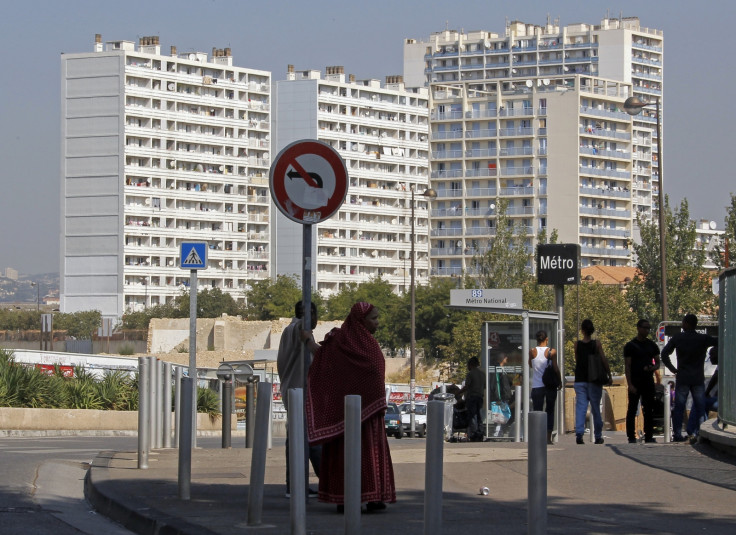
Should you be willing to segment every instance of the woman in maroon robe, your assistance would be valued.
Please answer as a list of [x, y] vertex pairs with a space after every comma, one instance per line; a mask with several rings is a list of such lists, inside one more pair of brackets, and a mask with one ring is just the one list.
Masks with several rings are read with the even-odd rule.
[[361, 395], [361, 502], [366, 503], [369, 511], [385, 509], [385, 503], [394, 503], [396, 499], [393, 469], [384, 426], [384, 415], [386, 407], [385, 390], [385, 361], [377, 341], [373, 336], [378, 325], [378, 311], [369, 303], [359, 302], [354, 305], [341, 328], [332, 329], [316, 353], [309, 369], [306, 402], [308, 436], [310, 443], [323, 444], [319, 482], [319, 501], [337, 504], [340, 512], [344, 503], [344, 396], [349, 395]]

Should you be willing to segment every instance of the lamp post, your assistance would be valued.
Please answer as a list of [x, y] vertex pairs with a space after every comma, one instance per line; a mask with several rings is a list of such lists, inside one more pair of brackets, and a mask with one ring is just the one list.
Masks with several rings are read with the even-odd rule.
[[39, 283], [35, 282], [31, 282], [31, 286], [34, 287], [34, 285], [37, 289], [37, 312], [41, 311], [40, 310], [40, 287]]
[[[415, 393], [416, 385], [415, 328], [415, 201], [414, 199], [415, 191], [413, 186], [411, 189], [411, 244], [410, 273], [411, 303], [410, 366], [410, 437], [415, 437]], [[436, 191], [431, 188], [424, 191], [422, 195], [430, 200], [437, 197]]]
[[[659, 224], [661, 279], [662, 320], [667, 322], [668, 318], [667, 283], [666, 250], [666, 238], [662, 166], [662, 146], [661, 125], [660, 98], [655, 98], [656, 111], [657, 151], [658, 193], [659, 212], [658, 216]], [[638, 115], [644, 107], [650, 104], [650, 102], [645, 102], [635, 96], [626, 99], [624, 106], [625, 111], [630, 115]]]

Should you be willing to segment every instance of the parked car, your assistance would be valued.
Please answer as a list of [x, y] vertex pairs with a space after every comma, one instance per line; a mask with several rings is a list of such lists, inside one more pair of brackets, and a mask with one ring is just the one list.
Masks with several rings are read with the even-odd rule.
[[[427, 402], [415, 402], [415, 430], [419, 437], [425, 437], [427, 428]], [[402, 435], [410, 432], [410, 403], [403, 403], [400, 409], [401, 411]]]
[[384, 419], [386, 432], [387, 436], [395, 436], [398, 438], [402, 438], [401, 427], [401, 415], [398, 406], [394, 403], [388, 403]]

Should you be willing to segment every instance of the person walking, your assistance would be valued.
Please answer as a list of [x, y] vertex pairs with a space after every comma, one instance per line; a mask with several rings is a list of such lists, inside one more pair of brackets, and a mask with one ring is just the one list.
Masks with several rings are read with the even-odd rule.
[[318, 499], [323, 502], [337, 504], [337, 512], [344, 512], [344, 469], [345, 429], [344, 398], [348, 395], [361, 395], [361, 502], [366, 503], [368, 513], [386, 509], [386, 503], [395, 503], [396, 495], [393, 468], [384, 426], [384, 414], [386, 409], [385, 376], [385, 359], [374, 334], [378, 327], [378, 311], [371, 303], [359, 302], [354, 305], [342, 326], [331, 331], [316, 351], [308, 376], [306, 400], [307, 428], [310, 443], [323, 444]]
[[483, 441], [483, 435], [481, 409], [483, 405], [483, 397], [485, 389], [485, 377], [483, 372], [480, 368], [480, 363], [478, 357], [472, 357], [467, 361], [468, 372], [466, 377], [464, 386], [460, 389], [460, 394], [464, 394], [465, 398], [465, 406], [467, 410], [468, 418], [468, 439], [471, 441]]
[[[702, 333], [696, 332], [698, 320], [694, 314], [686, 314], [682, 321], [682, 331], [671, 338], [662, 350], [661, 355], [663, 363], [675, 376], [675, 403], [672, 416], [674, 442], [683, 442], [687, 440], [682, 434], [682, 425], [688, 394], [692, 394], [693, 402], [691, 410], [696, 411], [694, 427], [688, 430], [691, 442], [696, 440], [699, 433], [700, 420], [705, 413], [705, 393], [704, 364], [707, 348], [718, 346], [718, 338]], [[670, 355], [677, 350], [677, 367], [673, 366]]]
[[[306, 385], [304, 374], [304, 344], [306, 339], [311, 339], [310, 331], [304, 331], [302, 328], [304, 307], [302, 301], [295, 303], [295, 315], [291, 322], [284, 330], [280, 339], [277, 357], [277, 368], [279, 375], [282, 400], [288, 416], [288, 390], [294, 388], [305, 389]], [[309, 459], [318, 478], [320, 473], [321, 446], [317, 445], [309, 447]], [[289, 466], [289, 438], [287, 425], [285, 446], [286, 456], [286, 488], [285, 497], [290, 498], [291, 492]], [[311, 313], [311, 329], [316, 328], [318, 315], [316, 304], [312, 302], [310, 307]], [[310, 496], [316, 496], [317, 492], [311, 489], [307, 489]]]
[[[560, 371], [556, 359], [557, 354], [556, 350], [548, 347], [549, 340], [546, 331], [541, 330], [536, 333], [537, 346], [529, 350], [529, 367], [532, 372], [531, 391], [532, 407], [534, 411], [547, 411], [547, 444], [553, 444], [552, 438], [554, 423], [557, 393], [562, 384]], [[544, 384], [543, 377], [545, 371], [548, 366], [552, 367], [557, 378], [557, 387], [550, 387]]]
[[[603, 423], [600, 410], [600, 405], [604, 384], [611, 384], [610, 366], [606, 358], [600, 341], [592, 338], [595, 328], [591, 319], [584, 319], [579, 330], [583, 333], [583, 339], [576, 342], [575, 349], [575, 377], [574, 390], [576, 395], [575, 408], [575, 431], [577, 444], [584, 444], [583, 435], [585, 431], [587, 410], [589, 405], [593, 416], [595, 444], [604, 444], [602, 433]], [[605, 372], [607, 379], [596, 378], [591, 375], [591, 362], [600, 364]]]
[[637, 336], [625, 345], [623, 353], [625, 365], [625, 372], [628, 388], [628, 404], [626, 416], [626, 431], [629, 443], [637, 443], [636, 426], [636, 415], [640, 402], [644, 423], [644, 440], [647, 444], [656, 442], [653, 436], [654, 420], [655, 385], [653, 374], [660, 366], [658, 346], [649, 337], [651, 326], [649, 320], [641, 319], [637, 323]]

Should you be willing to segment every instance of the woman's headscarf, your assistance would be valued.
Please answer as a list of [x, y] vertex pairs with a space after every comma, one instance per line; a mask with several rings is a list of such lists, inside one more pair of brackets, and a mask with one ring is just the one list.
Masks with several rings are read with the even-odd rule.
[[320, 348], [315, 355], [309, 371], [306, 398], [306, 409], [309, 442], [323, 442], [344, 434], [344, 396], [349, 395], [361, 395], [361, 422], [385, 409], [385, 361], [378, 342], [363, 324], [364, 318], [374, 309], [373, 305], [363, 302], [354, 304], [342, 327], [334, 329], [327, 335]]

